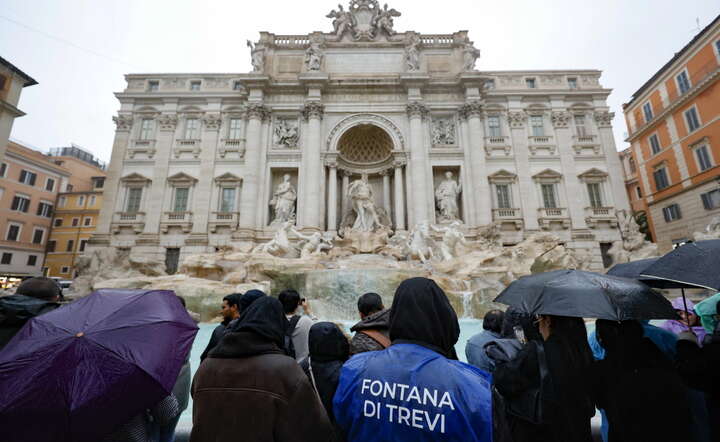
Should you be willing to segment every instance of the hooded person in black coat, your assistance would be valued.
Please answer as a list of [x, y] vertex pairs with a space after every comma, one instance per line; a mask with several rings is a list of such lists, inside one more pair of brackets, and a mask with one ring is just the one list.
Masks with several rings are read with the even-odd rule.
[[61, 305], [57, 302], [62, 299], [62, 291], [54, 280], [44, 277], [35, 277], [23, 281], [17, 289], [14, 295], [0, 297], [0, 350], [4, 347], [20, 330], [30, 319], [56, 309]]

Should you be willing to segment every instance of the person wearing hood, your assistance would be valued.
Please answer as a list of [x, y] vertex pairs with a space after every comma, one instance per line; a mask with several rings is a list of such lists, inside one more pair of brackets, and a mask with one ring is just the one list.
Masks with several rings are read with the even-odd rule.
[[475, 367], [458, 361], [454, 348], [460, 333], [457, 316], [441, 288], [432, 280], [418, 277], [405, 280], [397, 289], [390, 311], [389, 332], [392, 345], [385, 350], [360, 353], [349, 359], [342, 368], [338, 387], [333, 402], [335, 419], [349, 442], [384, 441], [466, 441], [490, 442], [492, 438], [492, 423], [490, 375]]
[[44, 277], [34, 277], [23, 281], [18, 287], [14, 295], [0, 297], [0, 351], [30, 319], [58, 308], [62, 295], [61, 289], [54, 280]]
[[358, 300], [358, 309], [361, 320], [350, 328], [355, 334], [350, 342], [350, 354], [352, 355], [368, 351], [373, 351], [382, 350], [390, 345], [389, 332], [389, 310], [385, 309], [380, 295], [370, 292], [362, 295]]
[[[300, 365], [315, 389], [326, 411], [331, 422], [335, 425], [332, 402], [337, 388], [341, 369], [343, 365], [349, 358], [349, 345], [347, 337], [335, 323], [329, 322], [320, 322], [313, 324], [309, 332], [309, 356], [301, 361]], [[338, 437], [341, 432], [337, 431]]]
[[321, 403], [306, 376], [294, 359], [286, 355], [283, 347], [287, 324], [282, 305], [276, 298], [266, 296], [255, 300], [241, 316], [239, 321], [225, 333], [217, 347], [211, 351], [196, 373], [192, 384], [193, 410], [193, 426], [190, 437], [190, 442], [233, 442], [238, 440], [282, 442], [286, 441], [307, 442], [333, 441], [333, 428]]
[[491, 374], [495, 366], [493, 360], [485, 353], [485, 345], [492, 341], [496, 341], [503, 338], [501, 334], [504, 316], [504, 312], [497, 310], [491, 310], [485, 314], [483, 321], [483, 332], [477, 334], [471, 337], [467, 342], [465, 350], [467, 362]]
[[[694, 312], [695, 304], [691, 301], [686, 299], [685, 302], [681, 296], [672, 301], [673, 306], [680, 317], [680, 320], [667, 320], [659, 327], [677, 335], [690, 329], [697, 338], [698, 343], [702, 345], [703, 339], [707, 333], [700, 323], [700, 317]], [[688, 322], [690, 325], [688, 328]]]

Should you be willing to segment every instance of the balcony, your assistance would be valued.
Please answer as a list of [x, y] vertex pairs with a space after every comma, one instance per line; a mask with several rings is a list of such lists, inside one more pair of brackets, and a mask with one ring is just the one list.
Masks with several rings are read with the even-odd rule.
[[553, 224], [560, 225], [564, 229], [570, 228], [570, 218], [568, 217], [566, 208], [538, 208], [538, 223], [543, 230], [550, 230]]
[[176, 140], [176, 144], [173, 152], [175, 157], [176, 158], [180, 158], [183, 153], [187, 153], [191, 154], [193, 158], [198, 158], [201, 151], [200, 140], [198, 139], [179, 139], [181, 140]]
[[208, 224], [209, 229], [211, 233], [217, 233], [218, 227], [226, 227], [233, 231], [237, 228], [239, 221], [239, 213], [235, 212], [212, 212], [210, 220]]
[[608, 223], [612, 227], [617, 227], [617, 218], [613, 207], [585, 207], [585, 216], [586, 224], [591, 228], [595, 228], [602, 223]]
[[189, 233], [192, 228], [192, 212], [164, 212], [161, 222], [160, 228], [163, 233], [167, 233], [171, 227], [179, 227], [183, 233]]
[[[485, 138], [485, 146], [486, 154], [488, 157], [504, 155], [509, 156], [511, 152], [511, 145], [509, 141], [509, 137], [505, 136], [489, 136]], [[495, 155], [496, 150], [500, 155]]]
[[523, 227], [523, 220], [522, 216], [521, 209], [517, 208], [493, 208], [493, 221], [502, 224], [513, 224], [517, 230], [521, 230]]
[[600, 145], [596, 135], [573, 135], [573, 141], [572, 146], [574, 150], [576, 155], [599, 155], [601, 152]]
[[528, 139], [528, 147], [531, 155], [536, 155], [542, 151], [546, 151], [546, 155], [556, 155], [557, 149], [552, 136], [529, 136]]
[[139, 139], [137, 140], [132, 140], [131, 145], [127, 152], [129, 159], [134, 159], [137, 154], [145, 154], [149, 159], [153, 158], [156, 152], [156, 140], [152, 139]]
[[143, 212], [116, 212], [113, 217], [111, 229], [114, 234], [116, 234], [120, 232], [122, 228], [127, 228], [133, 230], [137, 234], [141, 233], [144, 230], [146, 214]]
[[237, 153], [240, 159], [244, 157], [244, 139], [223, 139], [218, 150], [219, 158], [225, 158], [228, 153]]

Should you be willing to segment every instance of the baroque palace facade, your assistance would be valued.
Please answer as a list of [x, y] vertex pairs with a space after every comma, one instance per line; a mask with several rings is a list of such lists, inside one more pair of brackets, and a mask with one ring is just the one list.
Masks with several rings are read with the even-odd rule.
[[400, 12], [381, 8], [376, 0], [352, 0], [348, 8], [331, 11], [333, 31], [298, 35], [278, 35], [261, 31], [259, 42], [249, 43], [254, 72], [234, 74], [127, 74], [127, 88], [116, 95], [122, 106], [114, 120], [117, 128], [105, 189], [105, 204], [88, 248], [117, 247], [167, 262], [172, 270], [184, 254], [212, 251], [230, 245], [247, 250], [272, 238], [279, 226], [290, 220], [300, 233], [321, 232], [328, 236], [342, 234], [355, 199], [349, 198], [360, 179], [367, 183], [380, 221], [395, 231], [409, 230], [424, 220], [434, 225], [459, 220], [467, 238], [473, 238], [495, 221], [505, 244], [514, 244], [536, 231], [551, 231], [570, 247], [592, 249], [596, 267], [603, 267], [602, 252], [621, 237], [615, 212], [629, 208], [606, 100], [611, 90], [602, 87], [598, 70], [510, 71], [477, 71], [474, 64], [479, 55], [465, 31], [441, 35], [394, 31], [394, 20]]

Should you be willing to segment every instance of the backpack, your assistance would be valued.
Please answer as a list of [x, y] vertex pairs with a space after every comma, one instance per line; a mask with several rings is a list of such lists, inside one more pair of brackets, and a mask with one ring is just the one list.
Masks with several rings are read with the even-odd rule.
[[284, 338], [284, 349], [286, 354], [294, 359], [296, 358], [296, 354], [294, 346], [292, 339], [292, 335], [301, 317], [298, 315], [294, 315], [289, 321], [289, 326], [286, 328], [286, 332]]

